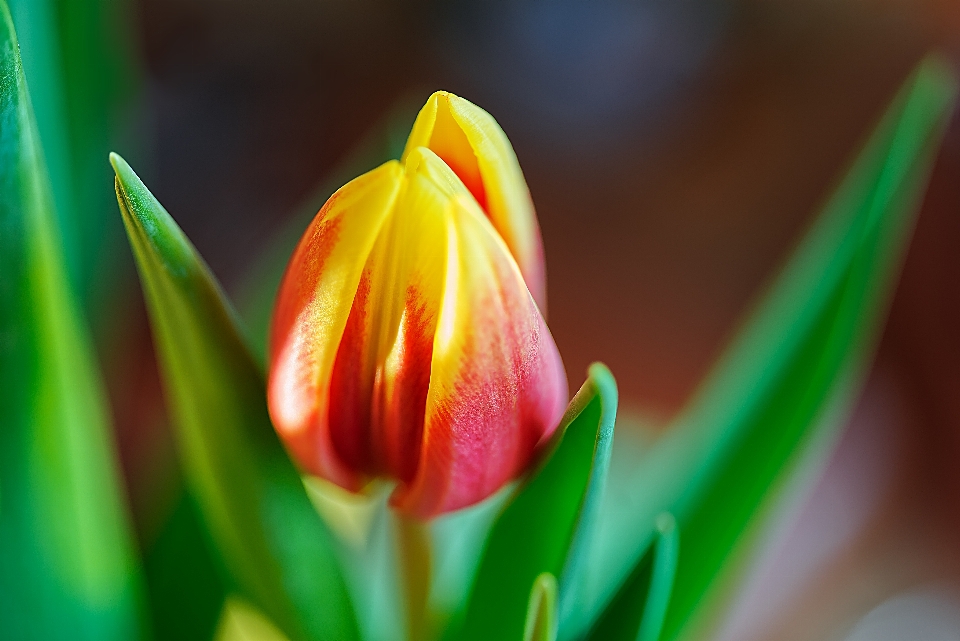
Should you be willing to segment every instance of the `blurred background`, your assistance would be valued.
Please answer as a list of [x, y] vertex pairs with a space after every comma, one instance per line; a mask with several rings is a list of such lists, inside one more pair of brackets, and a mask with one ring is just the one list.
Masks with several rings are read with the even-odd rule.
[[[546, 249], [549, 290], [548, 322], [565, 361], [572, 388], [578, 387], [590, 362], [602, 359], [616, 375], [627, 412], [663, 423], [682, 406], [786, 257], [909, 71], [931, 47], [960, 63], [960, 3], [950, 0], [495, 0], [487, 2], [408, 0], [19, 0], [11, 2], [52, 174], [66, 171], [68, 156], [78, 168], [71, 185], [86, 205], [65, 235], [105, 368], [131, 504], [142, 548], [151, 549], [170, 534], [182, 493], [143, 304], [113, 196], [107, 150], [124, 154], [186, 232], [240, 306], [253, 305], [265, 253], [281, 251], [336, 186], [398, 153], [418, 108], [432, 91], [445, 88], [478, 104], [496, 116], [515, 147], [536, 204]], [[861, 630], [909, 597], [936, 613], [921, 618], [956, 622], [960, 553], [960, 117], [955, 114], [941, 150], [872, 374], [856, 414], [822, 478], [769, 538], [717, 636], [730, 639], [882, 638]], [[58, 108], [86, 119], [66, 132], [56, 130]], [[147, 566], [153, 580], [163, 580], [163, 551]], [[65, 93], [58, 96], [49, 76], [64, 78]], [[51, 153], [49, 140], [60, 140], [60, 153]], [[265, 320], [250, 318], [254, 335]]]

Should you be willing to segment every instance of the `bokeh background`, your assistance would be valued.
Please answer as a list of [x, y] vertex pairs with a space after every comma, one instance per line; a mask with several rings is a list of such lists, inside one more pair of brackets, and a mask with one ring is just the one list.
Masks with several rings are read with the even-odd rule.
[[[954, 0], [456, 0], [96, 0], [65, 2], [77, 15], [96, 5], [92, 20], [113, 37], [89, 56], [115, 61], [110, 78], [87, 74], [86, 60], [66, 55], [46, 60], [31, 53], [43, 32], [21, 32], [28, 83], [32, 67], [60, 65], [75, 100], [91, 82], [112, 95], [109, 111], [90, 101], [111, 148], [126, 156], [185, 231], [242, 308], [262, 254], [316, 209], [330, 189], [368, 168], [404, 139], [418, 107], [435, 88], [454, 91], [493, 113], [514, 144], [538, 210], [547, 256], [550, 324], [574, 388], [590, 362], [602, 359], [617, 377], [626, 411], [653, 423], [666, 422], [684, 403], [780, 265], [912, 66], [933, 47], [960, 63], [960, 5]], [[863, 616], [894, 616], [873, 608], [904, 594], [922, 604], [896, 616], [960, 617], [954, 590], [960, 577], [960, 117], [955, 114], [942, 148], [870, 380], [857, 412], [822, 478], [772, 531], [718, 636], [732, 640], [847, 638]], [[91, 267], [79, 277], [107, 378], [129, 494], [142, 547], [161, 537], [182, 493], [139, 287], [112, 197], [112, 175], [104, 148], [88, 158], [86, 188], [93, 213], [85, 241]], [[43, 129], [44, 87], [31, 85]], [[22, 1], [13, 3], [15, 19], [41, 6]]]

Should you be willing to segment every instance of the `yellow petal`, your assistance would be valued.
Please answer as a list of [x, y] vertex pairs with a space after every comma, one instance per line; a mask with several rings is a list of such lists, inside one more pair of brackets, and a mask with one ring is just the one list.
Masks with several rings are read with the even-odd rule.
[[406, 145], [403, 158], [419, 147], [427, 147], [435, 153], [452, 169], [474, 196], [491, 221], [516, 261], [527, 285], [542, 312], [546, 314], [546, 285], [542, 241], [532, 200], [514, 151], [504, 132], [490, 114], [466, 100], [447, 92], [436, 92], [429, 99], [419, 114]]
[[271, 367], [268, 393], [271, 415], [279, 434], [300, 461], [313, 461], [309, 471], [354, 490], [362, 480], [355, 471], [344, 465], [334, 451], [326, 418], [329, 406], [329, 382], [341, 337], [361, 280], [364, 267], [382, 227], [392, 211], [402, 183], [402, 169], [398, 162], [391, 161], [347, 184], [332, 196], [311, 224], [294, 253], [281, 286], [271, 328]]
[[415, 479], [399, 488], [393, 504], [423, 518], [467, 506], [486, 498], [526, 469], [538, 448], [556, 428], [567, 402], [567, 382], [560, 356], [537, 306], [505, 244], [472, 197], [459, 196], [451, 200], [446, 223], [446, 260], [443, 294], [434, 343], [422, 449]]
[[455, 192], [467, 197], [466, 189], [445, 165], [429, 150], [420, 150], [406, 157], [402, 188], [366, 262], [361, 287], [340, 345], [331, 383], [330, 421], [335, 446], [348, 464], [373, 476], [384, 475], [403, 481], [411, 480], [419, 460], [424, 408], [430, 377], [430, 362], [443, 282], [446, 207]]

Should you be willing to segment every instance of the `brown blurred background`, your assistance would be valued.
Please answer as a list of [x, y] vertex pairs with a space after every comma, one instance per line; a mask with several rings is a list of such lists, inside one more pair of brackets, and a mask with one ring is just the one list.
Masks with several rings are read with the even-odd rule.
[[[678, 409], [714, 360], [752, 300], [775, 272], [905, 76], [925, 52], [936, 47], [960, 61], [960, 4], [954, 0], [519, 0], [476, 3], [384, 0], [139, 0], [136, 18], [145, 79], [140, 125], [149, 143], [137, 168], [229, 289], [235, 289], [259, 250], [361, 139], [398, 104], [420, 104], [434, 89], [448, 89], [494, 113], [515, 146], [539, 212], [548, 263], [549, 322], [567, 367], [572, 388], [578, 386], [590, 361], [603, 360], [616, 375], [625, 404], [665, 418]], [[960, 353], [960, 117], [953, 117], [880, 350], [880, 361], [907, 408], [899, 425], [896, 491], [887, 492], [879, 537], [917, 510], [955, 546], [960, 540]], [[149, 532], [159, 479], [168, 478], [171, 446], [163, 421], [146, 320], [141, 308], [134, 323], [114, 329], [124, 357], [109, 357], [121, 443], [141, 530]], [[849, 571], [856, 576], [873, 557], [867, 554]]]
[[517, 150], [538, 209], [547, 252], [550, 293], [549, 319], [575, 385], [591, 360], [605, 360], [616, 373], [625, 397], [668, 413], [677, 408], [707, 366], [749, 300], [771, 274], [911, 66], [932, 44], [951, 45], [960, 34], [960, 10], [954, 2], [645, 0], [453, 3], [314, 0], [243, 1], [141, 0], [138, 18], [146, 76], [146, 127], [155, 146], [142, 173], [227, 286], [233, 285], [267, 238], [388, 110], [401, 100], [418, 104], [437, 87], [454, 91], [485, 107], [498, 118]]

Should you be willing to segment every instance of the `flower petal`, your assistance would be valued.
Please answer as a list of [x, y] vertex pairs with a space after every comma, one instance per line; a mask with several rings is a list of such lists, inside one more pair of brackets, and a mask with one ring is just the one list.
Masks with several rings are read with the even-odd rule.
[[324, 206], [299, 245], [281, 287], [272, 332], [272, 359], [268, 396], [277, 429], [305, 470], [352, 490], [360, 490], [370, 478], [386, 476], [399, 482], [393, 502], [406, 512], [426, 517], [481, 501], [521, 473], [560, 420], [567, 398], [566, 380], [559, 354], [510, 250], [460, 178], [429, 148], [408, 149], [403, 167], [391, 162], [346, 185]]
[[446, 209], [453, 194], [469, 195], [464, 186], [442, 161], [426, 149], [407, 156], [402, 188], [367, 260], [356, 299], [339, 349], [331, 383], [330, 422], [334, 445], [347, 463], [371, 476], [389, 476], [402, 481], [411, 481], [418, 465], [436, 321], [442, 297]]
[[490, 114], [466, 100], [447, 92], [436, 92], [429, 99], [419, 114], [406, 145], [404, 158], [416, 148], [425, 146], [437, 154], [457, 175], [471, 192], [490, 219], [516, 261], [527, 285], [542, 312], [546, 314], [546, 283], [542, 241], [531, 197], [512, 146], [501, 128]]
[[456, 196], [447, 207], [443, 296], [434, 341], [422, 447], [416, 478], [396, 491], [392, 501], [399, 508], [424, 518], [477, 503], [517, 476], [529, 465], [536, 450], [557, 427], [567, 402], [567, 383], [559, 352], [509, 250], [472, 197]]
[[271, 362], [268, 396], [270, 412], [276, 428], [295, 457], [309, 471], [350, 489], [359, 489], [364, 480], [353, 467], [345, 465], [333, 446], [327, 418], [330, 401], [330, 380], [337, 352], [357, 293], [360, 288], [364, 267], [385, 222], [392, 211], [401, 187], [402, 167], [395, 161], [391, 161], [347, 184], [332, 196], [314, 219], [294, 253], [281, 284], [271, 330]]

